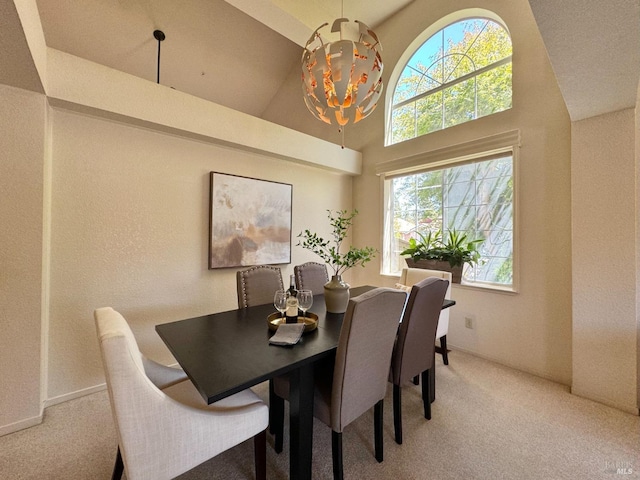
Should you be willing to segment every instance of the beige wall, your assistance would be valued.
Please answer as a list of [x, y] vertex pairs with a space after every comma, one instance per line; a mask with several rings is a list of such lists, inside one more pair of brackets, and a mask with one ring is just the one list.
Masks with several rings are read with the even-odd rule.
[[294, 264], [315, 259], [314, 255], [295, 246], [297, 233], [308, 227], [327, 233], [326, 209], [351, 208], [351, 177], [264, 156], [161, 133], [55, 108], [52, 116], [53, 148], [50, 331], [48, 395], [51, 403], [90, 391], [104, 382], [92, 314], [96, 307], [111, 306], [122, 312], [130, 322], [143, 351], [160, 362], [172, 362], [170, 356], [153, 328], [158, 323], [236, 308], [235, 269], [207, 270], [209, 171], [216, 171], [294, 184], [292, 265], [282, 265], [285, 282]]
[[635, 110], [630, 109], [575, 122], [572, 129], [572, 225], [573, 247], [572, 267], [573, 273], [573, 375], [572, 392], [633, 412], [637, 405], [637, 325], [636, 290], [637, 286], [636, 255], [636, 209], [637, 196], [636, 189]]
[[[630, 411], [637, 405], [637, 351], [629, 342], [637, 333], [637, 316], [628, 303], [637, 304], [637, 280], [631, 280], [633, 261], [625, 265], [597, 260], [602, 271], [593, 271], [592, 248], [600, 248], [600, 239], [582, 243], [594, 230], [589, 210], [578, 199], [591, 200], [596, 187], [610, 194], [596, 209], [624, 253], [632, 256], [638, 245], [637, 233], [629, 230], [628, 218], [637, 218], [637, 195], [628, 182], [635, 175], [629, 143], [640, 136], [629, 111], [571, 125], [527, 1], [484, 0], [482, 4], [505, 20], [514, 41], [514, 107], [509, 111], [384, 149], [384, 109], [381, 105], [368, 119], [348, 130], [346, 134], [376, 139], [364, 153], [363, 175], [354, 179], [347, 172], [335, 173], [335, 166], [321, 165], [326, 157], [340, 165], [339, 148], [256, 121], [218, 113], [221, 109], [175, 91], [133, 79], [49, 50], [47, 62], [48, 107], [44, 96], [0, 85], [0, 147], [0, 210], [3, 222], [0, 256], [0, 314], [4, 338], [0, 352], [0, 435], [38, 422], [43, 401], [50, 405], [101, 388], [103, 380], [92, 317], [93, 308], [110, 304], [128, 317], [144, 351], [161, 362], [173, 361], [153, 329], [155, 323], [236, 307], [234, 270], [210, 271], [206, 269], [208, 172], [213, 170], [294, 184], [293, 233], [309, 227], [326, 236], [326, 208], [359, 208], [353, 235], [354, 244], [381, 246], [381, 184], [374, 172], [375, 164], [516, 129], [520, 130], [518, 190], [519, 294], [502, 294], [454, 286], [453, 296], [459, 303], [451, 312], [449, 345], [573, 386], [574, 391]], [[412, 40], [428, 25], [457, 9], [474, 6], [470, 0], [434, 3], [418, 0], [376, 31], [383, 38], [387, 85], [392, 68]], [[363, 269], [354, 269], [347, 281], [392, 285], [396, 278], [380, 276], [378, 260]], [[285, 279], [294, 264], [317, 259], [313, 254], [294, 246], [292, 264], [282, 268]], [[588, 296], [589, 288], [603, 276], [615, 282], [615, 288]], [[604, 180], [614, 167], [629, 174], [620, 184]], [[475, 316], [476, 329], [464, 329], [464, 315]], [[355, 172], [359, 161], [357, 152], [347, 160]], [[573, 232], [576, 252], [572, 252], [571, 222], [581, 223]], [[610, 358], [606, 346], [620, 351]], [[614, 305], [614, 298], [623, 298], [624, 305]], [[602, 175], [593, 179], [592, 166]], [[615, 199], [624, 191], [620, 207]], [[572, 202], [571, 188], [579, 195]]]
[[[507, 294], [469, 288], [453, 285], [453, 296], [458, 303], [452, 310], [448, 339], [449, 345], [569, 385], [571, 381], [571, 314], [570, 121], [528, 3], [524, 0], [509, 2], [482, 1], [482, 5], [503, 19], [512, 35], [513, 47], [513, 108], [508, 111], [388, 147], [377, 145], [363, 152], [364, 174], [356, 179], [354, 203], [365, 218], [355, 243], [381, 246], [382, 194], [380, 180], [374, 173], [374, 165], [516, 129], [520, 129], [521, 147], [518, 152], [517, 219], [519, 293]], [[377, 32], [384, 41], [385, 64], [392, 68], [410, 43], [429, 25], [457, 10], [473, 7], [476, 2], [460, 1], [454, 3], [417, 0]], [[379, 276], [379, 264], [360, 272], [359, 281], [393, 284], [397, 279]], [[377, 129], [381, 144], [384, 137], [384, 115], [380, 108], [369, 127]], [[464, 318], [467, 314], [475, 317], [475, 329], [464, 328]], [[394, 86], [387, 84], [387, 96]]]
[[[636, 302], [635, 304], [636, 312], [640, 312], [640, 218], [640, 193], [637, 186], [640, 185], [640, 84], [639, 82], [636, 101], [635, 116], [635, 158], [636, 168], [635, 172], [636, 180], [636, 230], [635, 234], [636, 262]], [[640, 411], [640, 314], [636, 313], [636, 335], [637, 341], [636, 352], [636, 376], [637, 398], [637, 404]]]
[[[3, 219], [7, 227], [3, 232], [3, 265], [23, 268], [20, 276], [8, 268], [2, 278], [3, 318], [10, 346], [3, 347], [0, 374], [2, 381], [0, 435], [38, 423], [44, 407], [104, 388], [91, 311], [99, 306], [112, 305], [127, 315], [144, 351], [161, 362], [173, 361], [154, 331], [155, 323], [236, 307], [235, 270], [207, 270], [208, 204], [208, 175], [211, 170], [291, 183], [294, 191], [293, 236], [308, 226], [327, 236], [326, 209], [350, 209], [352, 204], [352, 175], [360, 171], [361, 154], [170, 89], [47, 48], [47, 97], [3, 86], [2, 143], [12, 163], [2, 161]], [[317, 259], [313, 254], [294, 246], [291, 264], [282, 266], [285, 280], [295, 264]]]
[[0, 216], [2, 227], [0, 231], [0, 352], [0, 434], [38, 423], [41, 413], [40, 391], [41, 354], [41, 316], [43, 233], [43, 171], [45, 148], [45, 101], [43, 96], [19, 89], [0, 85], [0, 103], [3, 107], [0, 119]]

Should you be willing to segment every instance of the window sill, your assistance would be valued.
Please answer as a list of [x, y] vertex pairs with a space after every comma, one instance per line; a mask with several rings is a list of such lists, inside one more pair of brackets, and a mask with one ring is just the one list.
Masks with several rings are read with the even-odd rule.
[[512, 295], [518, 294], [518, 291], [513, 287], [505, 287], [496, 285], [476, 284], [472, 284], [464, 283], [462, 284], [452, 283], [452, 287], [458, 289], [482, 291], [493, 293]]
[[[456, 283], [452, 283], [452, 288], [459, 289], [468, 290], [483, 291], [493, 293], [512, 295], [515, 295], [519, 293], [514, 286], [508, 287], [498, 285], [488, 284], [474, 284], [464, 283], [460, 284]], [[380, 275], [383, 277], [394, 278], [399, 281], [401, 274], [381, 273]]]

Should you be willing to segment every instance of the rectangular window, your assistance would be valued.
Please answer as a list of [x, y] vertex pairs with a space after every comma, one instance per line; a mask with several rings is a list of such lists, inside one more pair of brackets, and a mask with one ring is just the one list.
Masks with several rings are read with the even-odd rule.
[[422, 169], [412, 173], [385, 177], [385, 221], [383, 263], [383, 274], [398, 274], [406, 265], [404, 257], [399, 254], [407, 247], [410, 237], [419, 240], [417, 232], [424, 234], [441, 230], [446, 235], [451, 229], [466, 234], [468, 240], [482, 239], [478, 249], [481, 255], [481, 262], [475, 266], [465, 265], [463, 273], [463, 283], [512, 290], [514, 285], [514, 169], [513, 155], [511, 151], [463, 163], [441, 166], [437, 169]]

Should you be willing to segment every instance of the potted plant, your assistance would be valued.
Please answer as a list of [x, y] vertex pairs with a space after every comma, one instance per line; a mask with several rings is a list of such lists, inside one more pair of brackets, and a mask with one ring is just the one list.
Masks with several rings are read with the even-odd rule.
[[298, 235], [299, 241], [297, 245], [310, 250], [321, 258], [334, 271], [330, 281], [324, 286], [326, 303], [328, 312], [339, 313], [345, 312], [348, 304], [349, 296], [349, 285], [343, 281], [341, 275], [347, 270], [356, 266], [363, 266], [374, 258], [377, 251], [371, 247], [356, 248], [352, 244], [346, 252], [341, 252], [342, 243], [345, 239], [358, 211], [354, 210], [350, 213], [345, 210], [333, 211], [327, 210], [332, 232], [330, 240], [326, 240], [307, 229]]
[[444, 238], [440, 229], [434, 233], [430, 231], [425, 235], [416, 232], [420, 238], [419, 242], [414, 238], [409, 239], [409, 247], [402, 251], [401, 255], [409, 256], [405, 259], [409, 268], [420, 268], [451, 271], [453, 283], [460, 283], [464, 264], [477, 265], [480, 261], [480, 254], [477, 249], [478, 245], [483, 241], [482, 239], [468, 240], [466, 234], [451, 229]]

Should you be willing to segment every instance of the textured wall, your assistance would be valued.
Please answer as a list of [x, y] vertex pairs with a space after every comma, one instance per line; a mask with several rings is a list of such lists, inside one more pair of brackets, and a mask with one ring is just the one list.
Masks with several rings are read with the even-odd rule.
[[327, 233], [326, 208], [349, 208], [351, 204], [351, 177], [293, 163], [61, 110], [53, 110], [53, 140], [51, 279], [49, 369], [48, 396], [55, 402], [91, 388], [104, 382], [92, 314], [96, 307], [111, 306], [122, 312], [131, 323], [143, 351], [159, 361], [172, 362], [171, 357], [153, 328], [158, 323], [236, 308], [235, 269], [207, 270], [209, 171], [216, 171], [294, 184], [292, 265], [282, 265], [284, 280], [295, 264], [316, 259], [314, 255], [295, 246], [297, 233], [308, 227]]
[[40, 411], [41, 313], [43, 230], [43, 182], [45, 115], [45, 103], [44, 96], [0, 85], [0, 102], [2, 114], [0, 118], [0, 216], [2, 224], [0, 231], [0, 323], [2, 339], [0, 345], [0, 434], [13, 430], [16, 423], [21, 428], [39, 422]]
[[[520, 129], [521, 145], [518, 156], [517, 201], [517, 224], [519, 291], [516, 295], [453, 285], [453, 296], [458, 303], [452, 310], [448, 339], [449, 345], [569, 385], [571, 381], [571, 306], [570, 121], [527, 0], [509, 2], [486, 0], [481, 5], [503, 19], [511, 34], [513, 43], [513, 109], [388, 147], [381, 147], [384, 136], [384, 117], [382, 108], [375, 111], [375, 119], [369, 126], [376, 129], [381, 145], [363, 151], [364, 173], [354, 184], [354, 203], [363, 213], [365, 229], [358, 231], [357, 243], [381, 246], [382, 194], [380, 180], [373, 172], [376, 163], [403, 158], [516, 129]], [[428, 26], [444, 18], [444, 24], [455, 20], [451, 13], [468, 7], [470, 15], [488, 15], [475, 8], [477, 1], [433, 2], [417, 0], [379, 29], [378, 33], [384, 44], [385, 63], [391, 70], [410, 44]], [[359, 273], [361, 282], [384, 282], [392, 286], [396, 278], [384, 277], [373, 267]], [[464, 328], [464, 316], [475, 317], [475, 329]], [[390, 96], [394, 85], [387, 84], [386, 94]]]
[[633, 109], [622, 111], [575, 122], [572, 131], [572, 191], [573, 283], [573, 375], [572, 392], [637, 413], [637, 333], [635, 240], [636, 232], [635, 113]]

